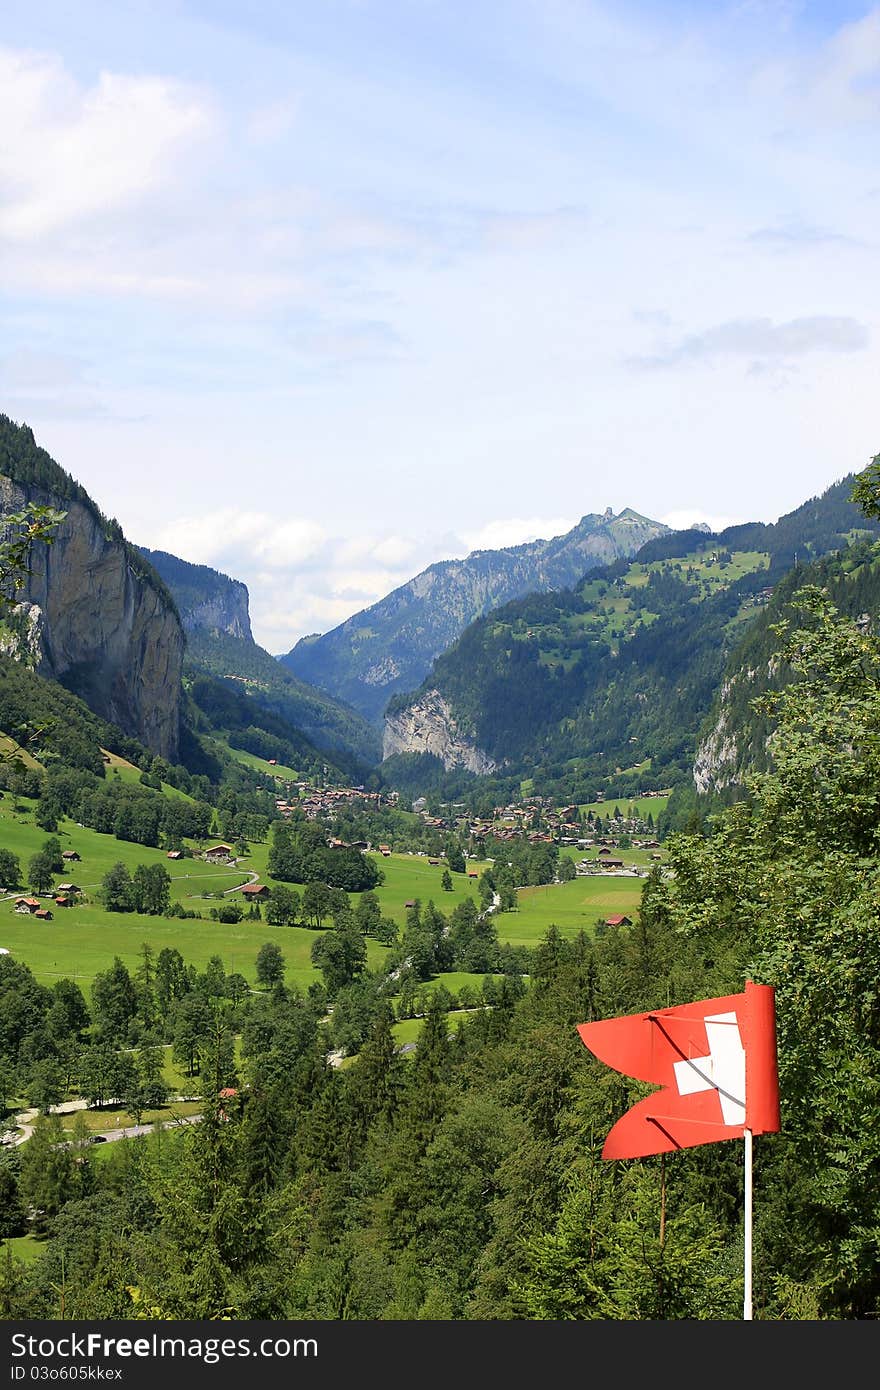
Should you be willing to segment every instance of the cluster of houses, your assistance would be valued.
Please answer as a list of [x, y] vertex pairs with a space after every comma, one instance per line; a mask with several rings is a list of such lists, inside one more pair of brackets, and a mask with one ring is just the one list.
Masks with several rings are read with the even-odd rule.
[[[33, 895], [19, 895], [13, 899], [13, 909], [16, 914], [29, 915], [41, 921], [53, 920], [53, 908], [66, 909], [73, 907], [79, 899], [81, 889], [74, 882], [61, 882], [52, 891], [41, 898]], [[76, 850], [67, 849], [62, 852], [62, 859], [67, 863], [78, 862], [82, 858]]]
[[[52, 908], [35, 896], [22, 896], [14, 898], [14, 912], [26, 915], [30, 915], [42, 921], [52, 920], [53, 916]], [[66, 882], [58, 885], [48, 897], [54, 907], [61, 909], [73, 907], [78, 900], [81, 890], [75, 883]]]
[[[587, 832], [576, 804], [557, 807], [548, 798], [528, 797], [521, 803], [494, 807], [491, 817], [467, 817], [463, 803], [452, 803], [448, 808], [450, 814], [443, 817], [429, 816], [424, 797], [412, 802], [412, 808], [423, 820], [427, 826], [446, 831], [466, 831], [472, 839], [481, 840], [491, 836], [501, 841], [512, 841], [524, 838], [531, 844], [550, 843], [587, 849], [598, 843], [614, 846], [616, 840], [606, 837], [598, 839]], [[657, 848], [657, 840], [638, 841], [633, 837], [645, 831], [645, 822], [633, 817], [622, 817], [615, 820], [616, 833], [629, 835], [635, 848]], [[639, 793], [645, 796], [659, 796], [657, 792]]]
[[[362, 785], [336, 788], [315, 788], [304, 782], [287, 784], [288, 796], [275, 798], [275, 806], [283, 817], [289, 817], [294, 810], [303, 812], [308, 820], [314, 820], [332, 814], [339, 804], [366, 803], [377, 808], [382, 805], [398, 805], [399, 795], [396, 791], [368, 792]], [[294, 800], [291, 794], [295, 791], [297, 795]]]

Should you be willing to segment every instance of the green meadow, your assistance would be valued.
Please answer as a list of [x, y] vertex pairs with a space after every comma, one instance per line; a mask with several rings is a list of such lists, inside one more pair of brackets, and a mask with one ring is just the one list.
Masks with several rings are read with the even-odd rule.
[[[478, 879], [469, 879], [466, 874], [452, 873], [453, 890], [443, 890], [441, 883], [446, 864], [442, 858], [437, 865], [430, 864], [428, 858], [413, 854], [392, 854], [387, 858], [375, 852], [372, 856], [386, 875], [385, 883], [374, 890], [382, 908], [382, 912], [402, 927], [406, 919], [406, 901], [419, 901], [423, 908], [431, 899], [437, 909], [447, 915], [461, 902], [468, 897], [479, 903]], [[487, 866], [486, 860], [481, 863], [468, 861], [467, 870], [480, 875]]]
[[[117, 755], [108, 753], [105, 749], [104, 754], [107, 764], [106, 775], [108, 780], [114, 778], [128, 784], [140, 784], [141, 770], [130, 762]], [[181, 790], [163, 782], [162, 791], [164, 795], [191, 801], [194, 799]]]
[[40, 1238], [32, 1234], [7, 1238], [0, 1243], [0, 1247], [4, 1252], [9, 1250], [14, 1258], [27, 1264], [33, 1262], [44, 1250], [47, 1243], [46, 1238]]
[[[220, 956], [228, 973], [239, 972], [252, 986], [256, 984], [255, 958], [264, 941], [276, 939], [284, 950], [287, 983], [305, 989], [319, 976], [311, 960], [311, 947], [319, 932], [309, 928], [270, 927], [263, 919], [224, 924], [208, 916], [227, 894], [256, 874], [261, 882], [275, 886], [265, 872], [270, 844], [254, 841], [235, 867], [209, 864], [200, 859], [168, 860], [165, 851], [120, 840], [64, 820], [56, 833], [64, 848], [74, 849], [82, 856], [59, 873], [58, 881], [72, 881], [83, 890], [83, 900], [70, 909], [56, 909], [50, 923], [14, 912], [13, 893], [0, 901], [0, 945], [29, 966], [40, 981], [49, 984], [64, 976], [86, 986], [118, 956], [132, 972], [137, 968], [145, 941], [156, 954], [165, 947], [178, 949], [186, 961], [203, 970], [211, 956]], [[582, 929], [592, 932], [597, 920], [618, 912], [632, 915], [638, 909], [644, 878], [597, 876], [578, 878], [567, 883], [519, 889], [517, 911], [497, 914], [496, 925], [500, 942], [535, 947], [552, 923], [569, 939]], [[408, 902], [419, 901], [423, 907], [430, 901], [447, 916], [466, 897], [478, 902], [477, 879], [452, 873], [453, 891], [444, 891], [441, 882], [446, 863], [430, 864], [426, 855], [394, 853], [387, 858], [374, 853], [386, 879], [376, 891], [383, 913], [404, 928]], [[133, 871], [138, 864], [163, 863], [172, 879], [172, 899], [203, 915], [189, 920], [106, 911], [96, 898], [103, 876], [118, 861]], [[40, 850], [49, 834], [33, 824], [33, 803], [0, 795], [0, 845], [18, 855], [25, 875], [29, 858]], [[389, 949], [367, 939], [367, 967], [379, 969]], [[651, 862], [648, 851], [616, 851], [625, 862], [648, 866]], [[482, 977], [454, 976], [447, 986], [455, 991], [467, 978], [478, 988]], [[564, 847], [562, 852], [576, 859], [594, 856], [595, 851]], [[467, 869], [479, 876], [488, 864], [470, 860]]]
[[639, 906], [644, 879], [598, 875], [573, 879], [566, 883], [519, 888], [517, 910], [496, 915], [496, 923], [499, 941], [534, 948], [544, 938], [550, 925], [555, 925], [563, 938], [572, 939], [582, 930], [591, 935], [597, 921], [613, 914], [625, 914], [634, 918]]
[[[229, 753], [235, 760], [252, 769], [274, 778], [279, 782], [279, 794], [286, 791], [285, 783], [298, 781], [303, 777], [302, 772], [283, 764], [277, 763], [273, 765], [266, 760], [245, 750], [232, 747], [223, 742], [222, 746], [225, 752]], [[295, 800], [298, 794], [294, 788], [291, 799]]]

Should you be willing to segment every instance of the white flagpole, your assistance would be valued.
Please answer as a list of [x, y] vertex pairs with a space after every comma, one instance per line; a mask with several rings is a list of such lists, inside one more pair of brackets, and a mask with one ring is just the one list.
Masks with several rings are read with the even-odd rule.
[[744, 1171], [744, 1295], [743, 1316], [744, 1320], [752, 1320], [752, 1137], [752, 1131], [747, 1127], [744, 1131], [745, 1146], [744, 1151], [745, 1173]]

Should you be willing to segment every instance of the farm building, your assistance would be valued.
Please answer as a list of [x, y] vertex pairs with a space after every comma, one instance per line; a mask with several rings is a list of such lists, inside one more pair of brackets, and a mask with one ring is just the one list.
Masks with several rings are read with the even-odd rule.
[[628, 916], [624, 914], [613, 914], [605, 919], [605, 926], [614, 927], [628, 925], [632, 925], [632, 919]]
[[81, 855], [75, 850], [70, 849], [62, 851], [62, 858], [66, 861], [72, 862], [81, 860]]
[[249, 899], [263, 899], [271, 896], [271, 891], [267, 885], [252, 883], [242, 886], [241, 891], [242, 895]]
[[223, 844], [219, 844], [210, 847], [204, 851], [204, 856], [205, 860], [212, 862], [228, 863], [233, 861], [234, 856], [233, 847]]
[[14, 909], [16, 913], [32, 914], [40, 908], [40, 902], [38, 898], [20, 896], [15, 899], [15, 904]]
[[39, 908], [32, 914], [35, 918], [46, 921], [52, 920], [53, 916], [51, 910], [44, 908]]

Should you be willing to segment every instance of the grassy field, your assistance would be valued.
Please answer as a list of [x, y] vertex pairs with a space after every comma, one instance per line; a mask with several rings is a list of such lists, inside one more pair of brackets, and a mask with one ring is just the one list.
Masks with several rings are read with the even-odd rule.
[[[412, 1043], [418, 1041], [424, 1021], [422, 1017], [402, 1020], [392, 1025], [392, 1032], [396, 1045], [400, 1047], [408, 1043]], [[465, 1010], [461, 1011], [452, 1011], [446, 1014], [449, 1034], [454, 1035], [459, 1022], [470, 1016], [470, 1011]]]
[[[232, 747], [223, 743], [224, 749], [237, 761], [250, 768], [272, 777], [282, 784], [297, 781], [303, 777], [303, 773], [289, 766], [277, 763], [273, 765], [266, 760], [245, 750]], [[299, 794], [294, 790], [293, 799]]]
[[[374, 857], [386, 875], [386, 882], [375, 890], [384, 914], [402, 926], [406, 919], [406, 902], [419, 900], [423, 908], [431, 899], [438, 910], [448, 915], [458, 903], [469, 897], [478, 902], [478, 880], [470, 879], [464, 874], [452, 873], [453, 891], [445, 891], [440, 884], [446, 865], [444, 859], [435, 865], [430, 864], [428, 858], [413, 854], [393, 854], [386, 858], [375, 853]], [[481, 874], [488, 864], [468, 861], [467, 870]]]
[[[311, 929], [273, 927], [261, 920], [227, 924], [210, 920], [179, 920], [128, 913], [108, 913], [91, 905], [64, 911], [47, 924], [10, 912], [0, 915], [0, 944], [29, 966], [38, 980], [49, 985], [64, 976], [84, 985], [99, 971], [108, 969], [117, 955], [132, 973], [139, 966], [142, 943], [148, 942], [156, 954], [165, 947], [180, 950], [185, 962], [203, 970], [211, 956], [220, 956], [227, 973], [240, 973], [251, 985], [256, 983], [255, 957], [265, 941], [276, 940], [281, 947], [286, 962], [285, 984], [305, 988], [320, 976], [311, 962], [311, 945], [320, 933]], [[367, 955], [369, 968], [378, 967], [388, 950], [368, 938]]]
[[562, 884], [529, 887], [518, 889], [518, 910], [497, 915], [496, 922], [499, 942], [536, 947], [545, 936], [549, 925], [555, 925], [563, 938], [572, 939], [583, 929], [590, 936], [598, 919], [613, 914], [626, 914], [634, 918], [639, 906], [644, 879], [598, 875], [594, 877], [581, 877]]
[[11, 1250], [13, 1257], [25, 1263], [31, 1263], [42, 1253], [45, 1248], [47, 1241], [32, 1234], [8, 1238], [0, 1243], [0, 1248], [5, 1253], [7, 1249]]
[[[286, 957], [286, 983], [304, 988], [320, 977], [311, 962], [311, 948], [318, 932], [304, 928], [275, 928], [258, 919], [228, 925], [211, 919], [208, 915], [228, 891], [244, 884], [254, 874], [271, 887], [274, 881], [265, 874], [270, 844], [253, 841], [234, 867], [210, 864], [200, 859], [168, 860], [165, 851], [122, 841], [64, 820], [57, 833], [63, 848], [76, 849], [82, 857], [58, 875], [58, 881], [73, 881], [83, 890], [84, 900], [71, 909], [57, 909], [50, 923], [14, 912], [12, 896], [0, 900], [0, 945], [29, 966], [40, 981], [49, 984], [61, 977], [72, 978], [85, 987], [118, 956], [132, 972], [138, 966], [143, 943], [148, 942], [156, 954], [164, 947], [178, 948], [186, 961], [203, 970], [211, 956], [220, 956], [227, 972], [240, 972], [251, 985], [256, 984], [255, 959], [262, 943], [277, 939]], [[497, 915], [499, 941], [532, 946], [539, 942], [552, 922], [566, 937], [593, 928], [597, 919], [617, 911], [632, 915], [638, 906], [644, 879], [597, 876], [545, 887], [520, 889], [518, 911]], [[430, 864], [426, 855], [394, 853], [388, 857], [373, 854], [386, 879], [376, 891], [383, 913], [404, 927], [408, 901], [433, 902], [446, 916], [467, 897], [478, 903], [477, 879], [452, 873], [453, 891], [444, 891], [441, 884], [445, 863]], [[172, 878], [172, 899], [204, 915], [193, 920], [107, 912], [96, 898], [103, 876], [118, 861], [133, 871], [138, 864], [163, 863]], [[20, 801], [18, 811], [11, 795], [0, 795], [0, 844], [18, 855], [25, 874], [30, 857], [41, 849], [49, 835], [33, 823], [33, 802]], [[378, 968], [389, 950], [368, 938], [368, 967]], [[618, 851], [625, 862], [647, 866], [652, 862], [648, 851]], [[561, 851], [576, 860], [596, 853], [569, 846]], [[470, 861], [467, 870], [481, 875], [487, 863]], [[657, 808], [662, 798], [648, 798], [646, 803]]]
[[43, 765], [29, 752], [20, 746], [10, 736], [0, 733], [0, 756], [20, 761], [25, 767], [43, 772]]
[[[106, 765], [106, 774], [108, 778], [116, 778], [124, 783], [131, 784], [140, 784], [141, 770], [134, 764], [118, 755], [102, 749]], [[162, 791], [164, 795], [178, 798], [191, 802], [193, 798], [181, 790], [163, 782]]]
[[[82, 857], [64, 868], [57, 876], [57, 880], [75, 882], [87, 895], [97, 891], [104, 876], [115, 863], [122, 862], [132, 871], [139, 864], [163, 863], [172, 877], [172, 898], [189, 899], [204, 891], [223, 890], [248, 881], [247, 864], [240, 868], [208, 863], [199, 859], [169, 860], [164, 850], [120, 840], [114, 836], [83, 827], [65, 818], [54, 833], [64, 850], [76, 850]], [[29, 859], [41, 850], [50, 833], [33, 824], [33, 802], [20, 798], [17, 803], [7, 793], [0, 795], [0, 845], [18, 855], [22, 871], [26, 877]], [[16, 803], [26, 809], [20, 812], [15, 810]]]

